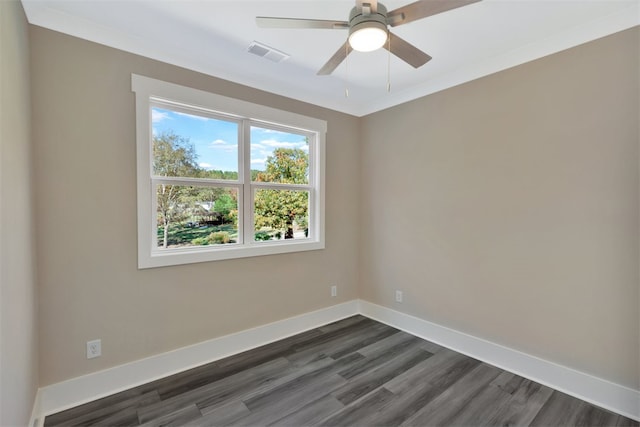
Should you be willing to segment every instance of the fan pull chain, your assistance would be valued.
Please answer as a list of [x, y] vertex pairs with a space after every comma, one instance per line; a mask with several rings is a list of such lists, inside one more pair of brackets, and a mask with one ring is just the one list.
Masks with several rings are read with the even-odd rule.
[[388, 38], [387, 42], [388, 46], [387, 47], [388, 53], [387, 74], [387, 92], [390, 92], [391, 87], [390, 76], [390, 72], [391, 52], [390, 42], [391, 38], [391, 33], [388, 33]]
[[345, 98], [349, 98], [349, 94], [348, 83], [349, 79], [348, 60], [349, 49], [348, 51], [348, 43], [346, 43], [345, 46]]

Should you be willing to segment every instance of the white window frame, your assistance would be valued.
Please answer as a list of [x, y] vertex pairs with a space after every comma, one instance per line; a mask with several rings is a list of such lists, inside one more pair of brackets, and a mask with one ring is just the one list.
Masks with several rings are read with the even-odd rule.
[[[139, 269], [212, 261], [324, 249], [325, 207], [324, 203], [325, 147], [326, 121], [223, 96], [138, 75], [132, 73], [132, 90], [135, 94], [136, 106], [137, 176], [138, 263]], [[152, 173], [152, 130], [151, 107], [160, 104], [189, 108], [201, 109], [213, 117], [239, 122], [240, 127], [239, 166], [238, 181], [210, 180], [206, 182], [187, 178], [155, 177]], [[238, 220], [239, 236], [237, 244], [199, 246], [175, 249], [157, 249], [156, 183], [171, 182], [177, 185], [219, 185], [237, 188], [239, 216]], [[251, 182], [249, 154], [250, 150], [250, 125], [293, 131], [309, 137], [309, 185]], [[253, 242], [253, 215], [254, 191], [261, 189], [304, 190], [309, 192], [309, 234], [307, 239], [288, 239]]]

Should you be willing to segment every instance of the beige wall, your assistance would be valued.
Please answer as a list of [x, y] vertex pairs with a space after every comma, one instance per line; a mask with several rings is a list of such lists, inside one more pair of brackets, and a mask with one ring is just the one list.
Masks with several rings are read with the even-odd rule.
[[[310, 311], [355, 298], [358, 284], [357, 255], [358, 248], [357, 203], [352, 202], [359, 189], [359, 122], [357, 118], [248, 88], [36, 27], [31, 27], [33, 62], [32, 71], [33, 109], [38, 245], [40, 285], [40, 327], [41, 335], [40, 382], [41, 386]], [[142, 270], [137, 270], [134, 94], [130, 91], [131, 72], [327, 120], [326, 250]], [[85, 359], [85, 341], [101, 337], [103, 357], [90, 360]], [[331, 284], [339, 285], [339, 297], [330, 298]]]
[[[639, 175], [638, 148], [640, 31], [635, 28], [363, 118], [362, 129], [362, 205], [360, 294], [362, 298], [640, 390], [639, 365]], [[404, 290], [404, 304], [393, 303], [393, 289]]]
[[0, 233], [1, 237], [0, 250], [0, 426], [16, 426], [28, 424], [38, 383], [37, 322], [36, 280], [34, 270], [33, 216], [31, 182], [29, 59], [28, 25], [21, 5], [18, 1], [0, 1]]
[[[31, 27], [34, 159], [40, 311], [40, 385], [45, 385], [351, 299], [357, 296], [640, 390], [639, 241], [639, 29], [633, 29], [360, 119], [185, 70], [36, 27]], [[129, 87], [132, 72], [327, 120], [327, 250], [144, 270], [136, 269], [136, 219], [134, 99]], [[103, 339], [103, 357], [88, 361], [83, 354], [86, 340]], [[393, 303], [393, 289], [405, 291], [405, 303]], [[341, 286], [338, 299], [328, 298], [331, 283]]]

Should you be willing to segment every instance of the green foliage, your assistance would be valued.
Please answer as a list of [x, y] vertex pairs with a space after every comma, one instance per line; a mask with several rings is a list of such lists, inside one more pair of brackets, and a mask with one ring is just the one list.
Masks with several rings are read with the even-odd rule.
[[[231, 224], [227, 224], [216, 226], [206, 226], [192, 227], [185, 224], [177, 223], [171, 226], [168, 233], [168, 247], [177, 247], [207, 245], [211, 244], [208, 238], [212, 233], [222, 231], [228, 233], [231, 243], [237, 239], [237, 228]], [[158, 236], [158, 244], [162, 246], [164, 231], [162, 227], [158, 227], [157, 238]]]
[[230, 237], [228, 232], [224, 231], [217, 231], [219, 232], [214, 232], [209, 235], [207, 239], [210, 244], [225, 244], [230, 242]]
[[195, 246], [199, 246], [202, 245], [202, 246], [210, 244], [209, 243], [208, 238], [204, 237], [198, 237], [200, 238], [193, 239], [191, 242], [191, 244]]
[[259, 231], [255, 233], [254, 237], [255, 241], [267, 241], [272, 239], [272, 237], [268, 232], [264, 231]]
[[196, 177], [201, 178], [211, 179], [230, 180], [238, 180], [238, 172], [234, 171], [225, 171], [219, 170], [205, 169], [199, 168]]
[[[194, 148], [187, 138], [179, 136], [172, 132], [165, 132], [153, 137], [153, 170], [155, 175], [166, 176], [196, 176], [199, 170], [197, 163], [197, 156]], [[188, 216], [190, 204], [188, 202], [185, 187], [163, 184], [157, 187], [157, 204], [158, 222], [164, 228], [163, 247], [168, 247], [168, 234], [171, 223], [181, 221]]]
[[[190, 219], [194, 222], [215, 220], [214, 225], [221, 218], [220, 222], [237, 224], [237, 206], [236, 193], [226, 188], [214, 187], [182, 186], [163, 184], [157, 187], [157, 204], [158, 228], [163, 230], [161, 246], [167, 248], [170, 244], [171, 229], [179, 222]], [[197, 155], [194, 147], [188, 139], [169, 131], [153, 136], [153, 174], [161, 176], [238, 180], [238, 173], [234, 171], [206, 170], [199, 167], [197, 163]], [[198, 237], [186, 240], [198, 245], [209, 244]], [[211, 210], [205, 208], [207, 204], [211, 206]]]
[[[221, 194], [215, 199], [214, 206], [214, 211], [219, 213], [224, 216], [225, 220], [232, 221], [237, 217], [237, 201], [230, 193], [226, 192]], [[235, 211], [235, 217], [233, 214]]]
[[258, 172], [255, 180], [259, 182], [270, 182], [296, 184], [308, 184], [308, 172], [309, 168], [308, 161], [308, 155], [303, 149], [278, 148], [274, 150], [273, 155], [267, 158], [264, 172]]
[[[269, 228], [284, 231], [284, 239], [290, 239], [294, 237], [294, 222], [299, 225], [304, 223], [305, 228], [308, 215], [308, 192], [304, 191], [260, 189], [256, 192], [255, 203], [255, 229]], [[277, 148], [266, 162], [265, 171], [257, 174], [256, 181], [295, 184], [308, 184], [308, 154], [302, 149], [295, 149]]]
[[153, 137], [153, 170], [154, 174], [159, 176], [186, 177], [196, 177], [201, 169], [197, 166], [197, 156], [194, 146], [189, 143], [189, 139], [180, 136], [172, 132], [164, 132]]

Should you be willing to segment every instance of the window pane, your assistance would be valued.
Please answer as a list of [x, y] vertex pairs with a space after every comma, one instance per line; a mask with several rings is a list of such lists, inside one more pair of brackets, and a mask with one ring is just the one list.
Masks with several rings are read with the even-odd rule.
[[252, 181], [280, 183], [309, 184], [309, 147], [308, 138], [304, 135], [273, 130], [260, 127], [251, 126], [251, 171]]
[[156, 107], [152, 107], [153, 155], [153, 174], [157, 176], [173, 176], [238, 180], [238, 127], [237, 123]]
[[183, 186], [160, 184], [156, 187], [157, 195], [157, 247], [163, 249], [237, 243], [238, 239], [238, 192], [236, 188], [191, 186]]
[[255, 241], [290, 239], [303, 239], [308, 238], [309, 216], [309, 191], [259, 189], [254, 192], [254, 204], [255, 208], [254, 215]]

